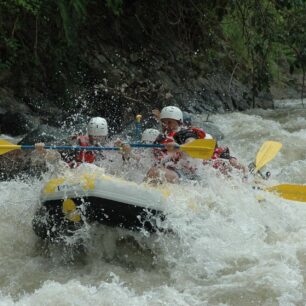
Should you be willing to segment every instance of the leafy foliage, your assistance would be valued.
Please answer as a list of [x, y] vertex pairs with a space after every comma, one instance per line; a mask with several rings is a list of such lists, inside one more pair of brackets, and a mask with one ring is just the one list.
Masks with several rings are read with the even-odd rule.
[[[236, 73], [236, 77], [251, 85], [254, 98], [261, 91], [269, 88], [271, 82], [283, 80], [288, 68], [292, 71], [300, 69], [305, 75], [306, 67], [306, 3], [302, 0], [216, 0], [212, 1], [192, 0], [157, 0], [153, 1], [145, 0], [124, 1], [120, 0], [56, 0], [52, 1], [42, 0], [7, 0], [0, 2], [0, 71], [9, 70], [13, 76], [26, 74], [31, 76], [33, 82], [47, 82], [50, 90], [61, 88], [62, 94], [65, 90], [66, 85], [82, 68], [84, 57], [103, 40], [111, 44], [117, 44], [126, 48], [156, 45], [171, 50], [172, 45], [177, 44], [185, 53], [189, 51], [192, 67], [202, 67], [206, 73], [221, 65]], [[201, 50], [201, 56], [194, 56], [194, 50]], [[12, 82], [17, 82], [15, 77]]]
[[306, 25], [304, 16], [306, 12], [306, 5], [305, 1], [297, 0], [275, 1], [264, 0], [260, 1], [246, 0], [230, 1], [228, 13], [222, 21], [222, 28], [226, 43], [226, 48], [232, 50], [236, 62], [245, 67], [245, 72], [250, 73], [253, 92], [253, 98], [257, 95], [259, 91], [269, 88], [271, 82], [276, 80], [281, 81], [283, 68], [287, 65], [291, 66], [291, 72], [294, 64], [296, 68], [302, 62], [304, 46], [306, 39]]
[[122, 10], [123, 0], [106, 0], [106, 4], [108, 8], [110, 8], [115, 15], [118, 16], [122, 14]]

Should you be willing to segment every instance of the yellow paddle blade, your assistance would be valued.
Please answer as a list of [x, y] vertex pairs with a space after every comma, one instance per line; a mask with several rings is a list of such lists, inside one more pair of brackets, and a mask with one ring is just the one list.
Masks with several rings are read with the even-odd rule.
[[214, 151], [216, 144], [216, 140], [212, 139], [206, 139], [208, 140], [202, 139], [198, 139], [188, 143], [180, 146], [180, 150], [186, 153], [190, 156], [194, 158], [204, 159], [206, 160], [211, 158], [214, 152]]
[[21, 145], [15, 145], [5, 140], [1, 139], [0, 140], [0, 155], [2, 155], [6, 153], [14, 150], [21, 149]]
[[266, 189], [265, 190], [270, 192], [274, 192], [279, 196], [285, 199], [290, 200], [304, 202], [306, 202], [306, 185], [286, 184], [281, 184], [279, 185], [273, 186]]
[[257, 172], [259, 170], [276, 156], [280, 149], [281, 149], [282, 145], [280, 142], [272, 141], [266, 141], [261, 147], [256, 156], [256, 165], [255, 172]]

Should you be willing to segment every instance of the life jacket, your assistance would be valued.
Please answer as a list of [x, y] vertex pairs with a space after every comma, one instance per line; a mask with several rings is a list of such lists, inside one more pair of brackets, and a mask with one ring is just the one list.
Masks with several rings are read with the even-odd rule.
[[231, 158], [229, 148], [227, 147], [217, 147], [216, 149], [215, 147], [214, 153], [212, 157], [212, 159], [229, 159]]
[[[167, 135], [165, 134], [160, 134], [156, 139], [154, 143], [155, 144], [165, 144], [172, 143], [174, 142], [173, 135], [175, 135], [175, 132], [172, 132]], [[153, 154], [155, 161], [159, 163], [163, 160], [168, 156], [168, 153], [166, 149], [162, 148], [154, 148], [153, 150]]]
[[[175, 142], [180, 145], [184, 144], [188, 138], [202, 139], [206, 136], [205, 132], [201, 129], [197, 128], [192, 128], [188, 129], [181, 129], [178, 131], [171, 132], [167, 134], [161, 134], [159, 135], [154, 143], [161, 144], [166, 144], [170, 143]], [[169, 155], [167, 150], [165, 149], [154, 149], [153, 152], [154, 156], [157, 161], [161, 161]], [[171, 160], [175, 163], [177, 163], [182, 156], [182, 152], [176, 152], [171, 158]]]
[[212, 159], [212, 164], [213, 168], [218, 169], [222, 172], [229, 171], [230, 171], [231, 168], [228, 161], [232, 158], [235, 158], [230, 155], [229, 147], [217, 147], [214, 151], [214, 153], [211, 159]]
[[203, 139], [205, 138], [206, 134], [202, 129], [193, 127], [193, 128], [186, 129], [182, 129], [174, 134], [173, 137], [173, 138], [177, 143], [181, 145], [185, 143], [188, 138]]
[[198, 137], [197, 139], [204, 139], [206, 136], [206, 134], [204, 130], [200, 128], [193, 127], [188, 129], [190, 130], [195, 133], [196, 133]]
[[[88, 163], [92, 163], [94, 162], [96, 157], [94, 153], [94, 152], [91, 151], [79, 150], [76, 155], [75, 158], [76, 162], [79, 163], [85, 162]], [[78, 136], [77, 138], [77, 142], [79, 146], [84, 147], [91, 146], [88, 136]]]

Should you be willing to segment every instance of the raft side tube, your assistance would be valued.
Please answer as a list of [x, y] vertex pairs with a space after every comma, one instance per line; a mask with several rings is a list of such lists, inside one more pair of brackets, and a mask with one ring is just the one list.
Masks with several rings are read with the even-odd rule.
[[[144, 229], [150, 232], [155, 232], [163, 229], [158, 227], [157, 223], [165, 220], [165, 216], [163, 212], [159, 210], [141, 207], [108, 199], [103, 199], [95, 197], [86, 197], [82, 198], [76, 198], [72, 199], [76, 205], [77, 208], [88, 223], [96, 222], [113, 227], [119, 227], [138, 231]], [[49, 211], [57, 211], [56, 218], [63, 219], [64, 215], [59, 213], [63, 205], [63, 200], [51, 200], [43, 203], [43, 206]]]

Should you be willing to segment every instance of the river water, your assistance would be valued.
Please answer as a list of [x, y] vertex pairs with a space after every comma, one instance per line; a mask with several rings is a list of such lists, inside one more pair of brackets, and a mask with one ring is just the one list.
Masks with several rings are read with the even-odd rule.
[[[281, 199], [270, 193], [260, 194], [264, 201], [258, 202], [258, 192], [238, 177], [229, 180], [206, 171], [200, 184], [185, 183], [180, 186], [170, 186], [171, 191], [168, 221], [175, 233], [150, 235], [143, 233], [130, 233], [126, 231], [99, 226], [88, 227], [85, 232], [87, 253], [79, 252], [69, 241], [64, 245], [46, 245], [37, 238], [31, 229], [31, 221], [38, 204], [39, 192], [45, 180], [26, 179], [0, 183], [0, 305], [236, 305], [306, 305], [306, 204]], [[305, 184], [306, 164], [305, 154], [306, 144], [306, 110], [288, 110], [261, 110], [213, 116], [209, 119], [219, 126], [226, 138], [220, 143], [230, 147], [233, 155], [246, 164], [253, 161], [262, 143], [268, 139], [283, 142], [283, 148], [277, 156], [266, 168], [273, 173], [270, 184], [289, 183]]]

